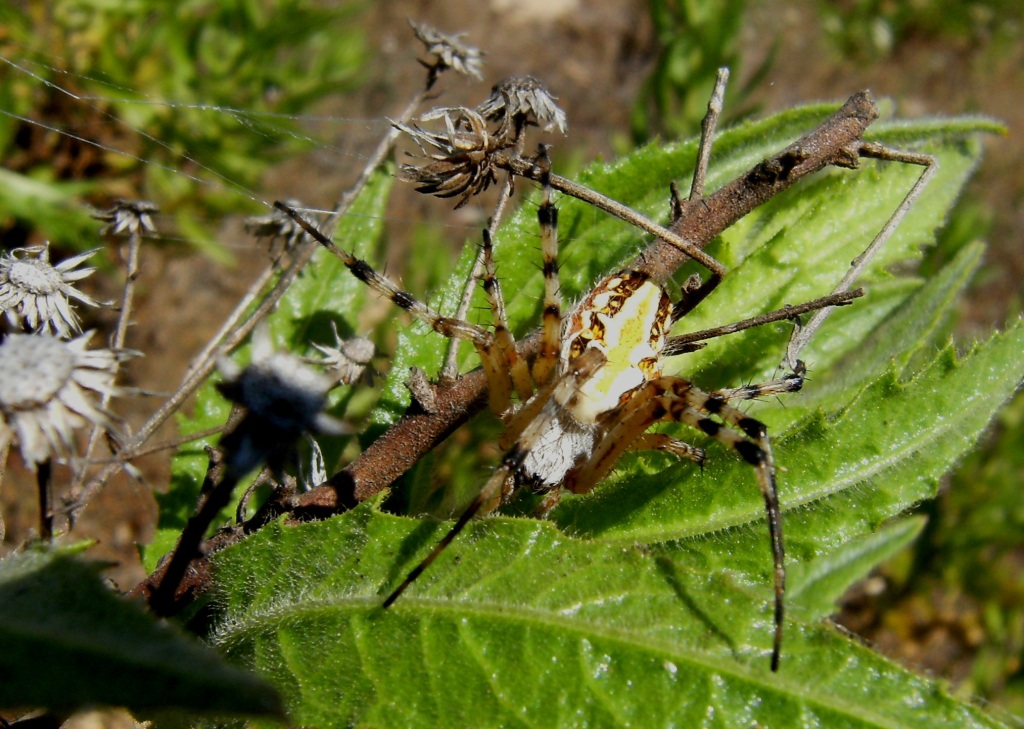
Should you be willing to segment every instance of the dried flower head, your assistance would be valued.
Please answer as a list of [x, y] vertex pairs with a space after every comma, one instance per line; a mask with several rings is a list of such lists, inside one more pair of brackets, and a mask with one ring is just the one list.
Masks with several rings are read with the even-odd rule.
[[452, 35], [444, 34], [425, 24], [417, 24], [410, 19], [409, 23], [418, 39], [426, 46], [426, 52], [436, 57], [433, 64], [424, 64], [431, 72], [431, 84], [440, 72], [450, 68], [461, 74], [470, 76], [482, 81], [482, 52], [477, 48], [466, 45], [460, 40], [466, 33], [460, 33]]
[[394, 123], [397, 128], [410, 136], [431, 161], [421, 165], [402, 165], [399, 178], [416, 184], [418, 191], [444, 198], [463, 196], [456, 208], [464, 205], [470, 197], [483, 191], [497, 179], [491, 160], [492, 153], [502, 148], [502, 144], [488, 132], [484, 118], [473, 110], [461, 107], [436, 109], [420, 118], [421, 123], [443, 119], [445, 129], [443, 133], [426, 131], [417, 125]]
[[541, 82], [531, 76], [507, 78], [494, 86], [488, 99], [477, 108], [478, 112], [488, 119], [501, 122], [501, 130], [513, 128], [517, 117], [540, 127], [546, 132], [556, 128], [564, 135], [567, 131], [567, 121], [565, 112], [556, 104], [556, 100]]
[[50, 332], [65, 338], [81, 331], [80, 323], [69, 302], [72, 298], [90, 306], [99, 306], [98, 302], [74, 288], [71, 284], [91, 274], [95, 268], [75, 268], [94, 254], [98, 248], [65, 260], [55, 266], [49, 262], [49, 249], [47, 245], [12, 250], [9, 254], [0, 254], [0, 308], [12, 324], [19, 325], [22, 321], [33, 331]]
[[375, 353], [374, 343], [363, 337], [353, 337], [347, 340], [342, 339], [333, 320], [331, 326], [335, 341], [334, 345], [321, 345], [313, 342], [314, 347], [323, 354], [323, 358], [305, 358], [308, 363], [326, 367], [329, 375], [333, 377], [334, 381], [346, 385], [351, 384], [361, 378], [365, 373]]
[[5, 437], [16, 436], [23, 460], [29, 465], [39, 464], [55, 456], [63, 457], [71, 452], [73, 431], [88, 424], [98, 425], [110, 431], [113, 416], [94, 402], [97, 395], [117, 395], [123, 393], [114, 383], [117, 363], [135, 353], [126, 350], [86, 349], [92, 331], [69, 342], [47, 334], [10, 334], [0, 346], [0, 431]]
[[108, 223], [101, 231], [101, 235], [154, 235], [156, 231], [151, 215], [159, 211], [157, 204], [147, 201], [132, 201], [116, 199], [109, 210], [95, 213], [93, 217]]
[[221, 442], [229, 468], [239, 474], [246, 472], [291, 446], [306, 431], [333, 434], [348, 433], [346, 426], [323, 412], [327, 396], [333, 384], [330, 379], [306, 366], [301, 359], [289, 353], [275, 351], [266, 327], [259, 327], [253, 335], [252, 361], [245, 369], [226, 358], [219, 363], [219, 368], [225, 379], [219, 386], [221, 393], [230, 400], [246, 407], [247, 414], [235, 430], [224, 437]]
[[[246, 232], [259, 238], [283, 239], [286, 249], [291, 248], [306, 232], [290, 216], [274, 207], [268, 215], [246, 217], [244, 224]], [[284, 204], [293, 209], [300, 210], [304, 207], [301, 201], [294, 199], [287, 199]]]

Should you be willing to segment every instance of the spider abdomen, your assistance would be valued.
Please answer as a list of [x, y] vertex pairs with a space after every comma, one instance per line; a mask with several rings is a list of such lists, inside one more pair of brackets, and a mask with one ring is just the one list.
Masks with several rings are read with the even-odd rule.
[[661, 375], [662, 366], [660, 356], [671, 324], [672, 306], [667, 293], [646, 274], [632, 270], [624, 270], [606, 277], [578, 305], [570, 316], [562, 347], [563, 369], [590, 348], [599, 348], [607, 360], [591, 375], [578, 386], [576, 401], [569, 405], [572, 414], [580, 423], [593, 424], [603, 415], [620, 406], [644, 383]]
[[597, 425], [581, 423], [565, 408], [552, 399], [547, 402], [544, 410], [536, 422], [535, 433], [524, 433], [524, 438], [532, 439], [532, 447], [522, 452], [522, 462], [516, 470], [516, 480], [537, 489], [546, 490], [561, 483], [569, 471], [592, 453], [598, 434]]

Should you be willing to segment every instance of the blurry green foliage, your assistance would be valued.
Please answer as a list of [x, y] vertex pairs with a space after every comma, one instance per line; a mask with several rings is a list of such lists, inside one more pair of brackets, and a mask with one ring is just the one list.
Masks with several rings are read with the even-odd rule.
[[[659, 135], [669, 140], [697, 134], [719, 67], [729, 67], [738, 77], [743, 60], [740, 37], [745, 15], [746, 0], [714, 0], [710, 2], [698, 2], [694, 0], [649, 0], [649, 11], [654, 30], [656, 61], [631, 111], [631, 129], [634, 141], [639, 144]], [[744, 113], [742, 102], [761, 81], [772, 62], [772, 53], [761, 64], [744, 86], [730, 85], [725, 106], [731, 120]]]
[[1016, 0], [864, 0], [818, 0], [817, 5], [827, 34], [843, 55], [862, 60], [889, 56], [901, 42], [913, 37], [926, 37], [975, 46], [1019, 35], [1024, 23], [1024, 5]]
[[[174, 214], [186, 235], [204, 237], [195, 220], [251, 207], [246, 190], [253, 188], [269, 163], [300, 150], [305, 140], [289, 115], [303, 113], [318, 99], [355, 86], [364, 52], [362, 31], [351, 20], [361, 7], [360, 2], [328, 7], [305, 0], [194, 0], [172, 4], [151, 0], [115, 4], [101, 0], [61, 0], [0, 6], [0, 110], [0, 160], [15, 176], [0, 191], [0, 212], [5, 218], [7, 245], [21, 244], [35, 228], [66, 245], [83, 246], [75, 238], [94, 234], [96, 227], [74, 202], [84, 191], [91, 202], [103, 205], [113, 197], [140, 197], [158, 202], [164, 213]], [[32, 191], [43, 184], [44, 196]]]
[[932, 630], [944, 618], [941, 604], [923, 612], [908, 609], [922, 602], [914, 596], [944, 595], [944, 603], [957, 604], [956, 619], [951, 629], [968, 664], [958, 693], [995, 702], [1018, 715], [1024, 715], [1024, 514], [1020, 491], [1024, 468], [1024, 396], [1019, 396], [999, 414], [990, 436], [979, 450], [969, 456], [951, 477], [940, 498], [926, 509], [931, 521], [913, 554], [914, 566], [899, 586], [896, 612], [909, 614], [901, 621], [886, 621], [899, 633], [906, 631], [921, 634]]

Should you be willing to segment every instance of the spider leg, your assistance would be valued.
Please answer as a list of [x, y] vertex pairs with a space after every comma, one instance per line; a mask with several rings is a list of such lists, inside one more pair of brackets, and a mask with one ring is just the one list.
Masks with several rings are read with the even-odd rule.
[[639, 436], [627, 447], [627, 451], [653, 450], [662, 452], [703, 465], [705, 458], [705, 450], [663, 433], [649, 433], [645, 432]]
[[494, 509], [500, 499], [506, 479], [510, 477], [508, 465], [503, 464], [490, 478], [473, 501], [465, 510], [453, 526], [431, 551], [384, 600], [382, 607], [386, 609], [392, 605], [401, 595], [451, 543], [461, 532], [472, 518], [479, 513]]
[[[511, 402], [508, 384], [509, 378], [521, 402], [525, 402], [533, 392], [533, 387], [528, 366], [517, 350], [514, 338], [508, 327], [505, 305], [501, 288], [496, 275], [490, 231], [486, 228], [483, 232], [483, 273], [481, 285], [487, 297], [491, 309], [494, 329], [493, 334], [494, 344], [489, 348], [488, 356], [491, 361], [488, 379], [491, 383], [490, 404], [492, 411], [500, 417], [510, 409]], [[504, 382], [496, 387], [500, 381]]]
[[798, 371], [787, 373], [780, 378], [760, 383], [751, 384], [736, 388], [727, 388], [716, 390], [712, 395], [728, 401], [738, 401], [759, 399], [764, 397], [795, 392], [802, 389], [805, 379], [805, 369], [801, 363]]
[[566, 487], [577, 493], [586, 493], [603, 479], [622, 455], [644, 437], [646, 429], [657, 421], [673, 421], [689, 425], [736, 452], [756, 469], [757, 479], [765, 504], [773, 561], [773, 575], [775, 598], [775, 629], [771, 665], [773, 672], [778, 669], [781, 650], [785, 584], [784, 548], [773, 458], [765, 425], [728, 403], [729, 398], [720, 393], [705, 393], [684, 378], [665, 376], [649, 381], [628, 400], [617, 418], [594, 449], [591, 458], [566, 477]]
[[447, 337], [470, 340], [476, 347], [492, 345], [492, 334], [485, 328], [459, 319], [444, 316], [418, 300], [410, 293], [401, 289], [391, 281], [374, 270], [367, 262], [357, 258], [338, 246], [296, 211], [278, 200], [273, 205], [294, 220], [310, 235], [334, 255], [342, 261], [355, 277], [383, 296], [387, 298], [435, 331]]
[[548, 383], [557, 367], [561, 341], [561, 302], [558, 261], [557, 215], [558, 211], [552, 201], [552, 189], [550, 183], [550, 162], [542, 147], [542, 154], [539, 160], [543, 173], [541, 177], [542, 193], [542, 200], [538, 210], [538, 218], [541, 234], [545, 291], [543, 315], [543, 329], [541, 349], [533, 365], [533, 378], [538, 387]]
[[[664, 358], [701, 348], [700, 342], [731, 334], [751, 328], [782, 320], [796, 321], [803, 314], [831, 307], [849, 305], [851, 301], [864, 295], [863, 288], [850, 291], [844, 291], [797, 305], [788, 305], [782, 308], [722, 326], [669, 337], [661, 353]], [[673, 320], [677, 322], [676, 308], [673, 307]]]
[[552, 393], [558, 386], [560, 380], [557, 379], [549, 382], [541, 388], [513, 414], [506, 421], [504, 430], [499, 439], [499, 447], [505, 452], [516, 443], [523, 432], [540, 413], [550, 398]]
[[[504, 305], [494, 273], [493, 255], [483, 284], [495, 313], [496, 327], [505, 333], [501, 340], [485, 328], [457, 318], [443, 316], [374, 270], [367, 262], [357, 258], [335, 244], [295, 210], [282, 202], [275, 202], [275, 207], [291, 217], [316, 240], [344, 263], [354, 276], [437, 332], [446, 337], [471, 341], [479, 353], [488, 384], [492, 409], [500, 415], [506, 411], [511, 400], [512, 378], [521, 393], [530, 391], [528, 372], [525, 363], [505, 367], [505, 362], [521, 361], [504, 321]], [[484, 246], [490, 248], [490, 238], [485, 235]]]
[[[895, 231], [925, 188], [938, 171], [939, 165], [937, 158], [930, 155], [900, 151], [875, 143], [861, 142], [856, 153], [861, 157], [919, 165], [924, 168], [920, 176], [871, 243], [852, 263], [850, 269], [833, 291], [833, 295], [848, 291], [853, 283]], [[807, 344], [824, 321], [831, 314], [832, 306], [819, 310], [806, 325], [797, 328], [790, 339], [783, 364], [794, 369], [799, 365], [798, 355], [801, 349]]]
[[[665, 378], [675, 401], [668, 403], [671, 407], [662, 418], [686, 422], [698, 415], [694, 427], [737, 451], [741, 457], [756, 468], [757, 478], [765, 504], [773, 562], [775, 602], [775, 629], [771, 662], [772, 671], [778, 671], [781, 650], [784, 610], [784, 598], [786, 577], [781, 515], [776, 484], [774, 462], [766, 427], [737, 408], [728, 404], [727, 399], [718, 393], [707, 394], [681, 377]], [[702, 414], [717, 416], [726, 423], [736, 428], [739, 433]]]
[[[403, 581], [384, 601], [383, 608], [389, 607], [450, 544], [477, 514], [493, 511], [510, 491], [507, 487], [510, 479], [516, 478], [533, 447], [538, 434], [543, 431], [548, 416], [542, 413], [522, 423], [515, 445], [505, 456], [501, 465], [488, 480], [478, 494], [447, 533], [432, 550], [408, 575]], [[566, 406], [577, 390], [578, 382], [588, 377], [606, 361], [600, 350], [592, 349], [575, 360], [569, 371], [536, 394], [531, 402], [538, 401], [543, 405]]]

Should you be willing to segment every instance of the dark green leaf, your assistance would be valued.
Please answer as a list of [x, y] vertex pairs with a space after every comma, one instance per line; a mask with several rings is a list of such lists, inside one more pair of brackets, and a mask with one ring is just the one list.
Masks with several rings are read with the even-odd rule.
[[802, 618], [808, 620], [814, 617], [825, 617], [835, 612], [839, 599], [856, 582], [862, 579], [877, 565], [896, 555], [917, 538], [926, 523], [922, 516], [894, 521], [871, 534], [851, 540], [832, 552], [827, 552], [810, 561], [794, 565], [789, 571], [789, 586], [786, 595], [791, 602], [799, 604]]
[[84, 564], [73, 556], [76, 548], [48, 551], [31, 551], [0, 560], [0, 677], [0, 708], [25, 706], [64, 710], [95, 705], [125, 706], [136, 710], [181, 709], [190, 711], [258, 715], [280, 715], [280, 702], [273, 688], [255, 676], [224, 661], [218, 654], [172, 625], [160, 623], [138, 605], [117, 596], [102, 584], [97, 567]]

